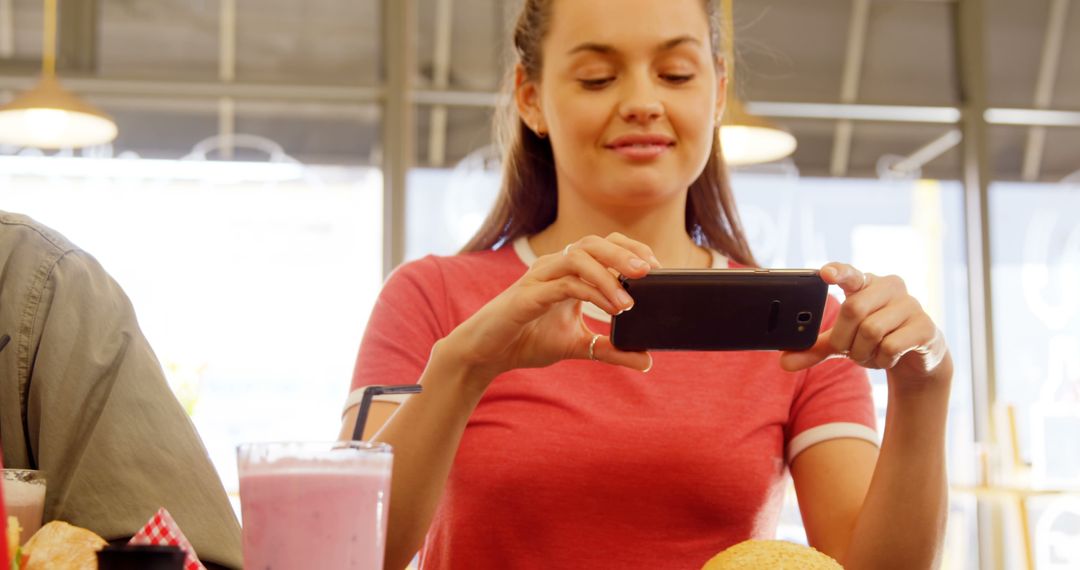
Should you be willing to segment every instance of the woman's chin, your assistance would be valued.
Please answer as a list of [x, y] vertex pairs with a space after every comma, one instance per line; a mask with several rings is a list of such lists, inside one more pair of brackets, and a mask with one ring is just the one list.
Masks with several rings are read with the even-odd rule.
[[657, 180], [653, 181], [638, 178], [627, 180], [623, 183], [607, 184], [607, 188], [604, 194], [610, 198], [613, 205], [637, 207], [644, 206], [652, 206], [682, 197], [690, 183], [672, 185], [670, 180], [663, 181]]
[[631, 170], [623, 177], [627, 182], [631, 182], [645, 189], [653, 189], [653, 191], [664, 191], [673, 188], [684, 190], [694, 181], [698, 173], [691, 173], [684, 169], [656, 169], [652, 170], [640, 169], [638, 170]]

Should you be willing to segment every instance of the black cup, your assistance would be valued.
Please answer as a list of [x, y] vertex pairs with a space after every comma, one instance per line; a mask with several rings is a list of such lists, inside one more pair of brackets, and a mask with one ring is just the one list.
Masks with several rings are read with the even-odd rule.
[[123, 546], [106, 546], [97, 552], [99, 570], [184, 570], [185, 552], [177, 546], [153, 545], [125, 545]]

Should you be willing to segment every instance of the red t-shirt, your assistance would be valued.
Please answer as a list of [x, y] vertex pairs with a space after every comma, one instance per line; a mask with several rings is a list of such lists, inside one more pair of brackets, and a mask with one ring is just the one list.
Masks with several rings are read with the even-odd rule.
[[[697, 568], [722, 549], [748, 538], [774, 538], [790, 460], [809, 446], [828, 439], [847, 437], [878, 441], [867, 373], [848, 360], [830, 360], [798, 374], [781, 370], [777, 352], [653, 352], [654, 366], [648, 374], [591, 361], [564, 361], [546, 368], [509, 371], [494, 380], [469, 420], [420, 558], [422, 569]], [[349, 405], [358, 401], [359, 390], [368, 385], [415, 383], [424, 369], [432, 345], [518, 279], [535, 257], [524, 238], [498, 250], [445, 257], [428, 257], [403, 265], [390, 276], [375, 306], [358, 354]], [[610, 326], [605, 313], [586, 305], [587, 322], [594, 331], [607, 334]], [[822, 326], [834, 323], [839, 304], [830, 298]], [[714, 252], [714, 267], [727, 267], [726, 259]]]

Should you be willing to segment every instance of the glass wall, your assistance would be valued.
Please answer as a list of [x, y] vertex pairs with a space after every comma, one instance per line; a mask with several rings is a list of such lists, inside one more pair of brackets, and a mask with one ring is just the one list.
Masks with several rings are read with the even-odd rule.
[[5, 211], [24, 213], [55, 229], [97, 258], [129, 295], [142, 328], [162, 364], [172, 388], [193, 419], [228, 490], [237, 489], [235, 445], [253, 440], [324, 440], [336, 436], [360, 337], [381, 281], [381, 174], [372, 168], [317, 167], [288, 164], [132, 159], [45, 158], [0, 156], [0, 203]]
[[[1080, 362], [1080, 242], [1080, 183], [1057, 184], [997, 183], [991, 187], [991, 241], [993, 265], [993, 299], [997, 388], [998, 446], [992, 450], [1003, 486], [1046, 493], [1028, 500], [1027, 511], [1010, 509], [1006, 523], [1013, 528], [1020, 526], [1017, 517], [1027, 516], [1037, 568], [1080, 568], [1080, 503], [1075, 492], [1080, 489]], [[1014, 559], [1023, 554], [1014, 550]]]

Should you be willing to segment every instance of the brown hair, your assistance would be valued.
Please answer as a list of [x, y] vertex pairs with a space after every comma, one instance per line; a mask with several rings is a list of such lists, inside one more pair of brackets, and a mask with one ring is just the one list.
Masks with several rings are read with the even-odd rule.
[[[503, 174], [501, 190], [493, 208], [479, 230], [463, 248], [463, 252], [487, 250], [522, 236], [537, 234], [555, 221], [557, 210], [557, 185], [553, 152], [550, 142], [536, 135], [519, 117], [512, 95], [514, 88], [512, 67], [503, 87], [505, 97], [496, 114], [496, 139], [503, 151]], [[705, 169], [689, 188], [685, 220], [686, 231], [698, 244], [719, 250], [740, 264], [756, 266], [737, 213], [717, 130]], [[540, 78], [542, 64], [542, 42], [549, 28], [553, 0], [526, 0], [515, 27], [513, 39], [518, 59], [530, 81]], [[720, 29], [717, 12], [711, 0], [703, 0], [709, 23], [713, 54], [719, 55]]]

